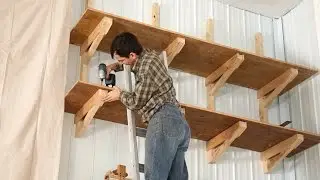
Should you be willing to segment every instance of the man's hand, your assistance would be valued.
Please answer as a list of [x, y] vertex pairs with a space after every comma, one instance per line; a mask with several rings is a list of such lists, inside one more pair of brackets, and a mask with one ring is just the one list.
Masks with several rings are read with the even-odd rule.
[[107, 96], [101, 100], [105, 101], [103, 102], [110, 102], [115, 101], [120, 99], [120, 95], [121, 89], [115, 86], [114, 86], [112, 91], [108, 92]]
[[108, 66], [106, 68], [106, 79], [109, 79], [109, 75], [112, 70], [113, 70], [112, 67]]

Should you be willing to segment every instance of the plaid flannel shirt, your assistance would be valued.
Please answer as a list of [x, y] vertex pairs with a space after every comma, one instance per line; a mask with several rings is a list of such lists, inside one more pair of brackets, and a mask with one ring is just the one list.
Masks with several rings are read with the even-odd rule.
[[[144, 49], [143, 51], [134, 65], [131, 71], [134, 73], [136, 82], [134, 91], [132, 92], [121, 91], [120, 96], [120, 100], [128, 109], [133, 110], [137, 110], [142, 117], [143, 122], [147, 123], [155, 112], [166, 102], [174, 104], [180, 107], [179, 103], [176, 99], [176, 94], [175, 89], [173, 85], [173, 81], [168, 72], [165, 66], [161, 60], [158, 53], [156, 51], [148, 49]], [[123, 66], [118, 66], [115, 71], [123, 71]]]

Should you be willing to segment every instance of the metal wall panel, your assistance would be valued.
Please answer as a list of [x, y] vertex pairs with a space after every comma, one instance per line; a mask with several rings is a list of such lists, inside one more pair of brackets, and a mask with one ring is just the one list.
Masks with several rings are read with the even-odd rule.
[[[316, 15], [313, 8], [314, 5], [312, 0], [305, 0], [295, 9], [278, 21], [282, 23], [283, 29], [284, 39], [285, 57], [286, 61], [301, 64], [309, 67], [318, 68], [320, 67], [319, 54], [319, 50], [317, 38], [315, 18]], [[319, 109], [320, 97], [319, 99], [320, 77], [317, 76], [293, 89], [293, 90], [289, 92], [289, 98], [285, 100], [289, 101], [290, 117], [293, 122], [292, 127], [297, 129], [306, 130], [315, 133], [319, 133], [319, 120], [320, 114]], [[301, 179], [312, 180], [319, 179], [320, 174], [318, 170], [320, 166], [320, 146], [318, 145], [297, 155], [294, 160], [295, 176], [296, 179]]]
[[[314, 40], [311, 35], [307, 35], [309, 46], [304, 46], [305, 38], [298, 38], [298, 32], [291, 32], [294, 28], [298, 29], [303, 27], [294, 21], [296, 14], [286, 16], [283, 20], [275, 20], [237, 9], [213, 0], [160, 0], [156, 1], [148, 0], [94, 0], [93, 4], [94, 8], [151, 24], [152, 2], [160, 2], [160, 26], [164, 28], [194, 36], [204, 38], [207, 18], [213, 17], [215, 21], [214, 34], [215, 42], [249, 51], [254, 53], [254, 36], [256, 32], [262, 32], [264, 39], [264, 48], [266, 56], [279, 58], [285, 60], [296, 59], [298, 50], [302, 47], [307, 51], [307, 64], [312, 64], [318, 55], [317, 48], [310, 48]], [[115, 168], [117, 164], [130, 164], [127, 126], [99, 120], [93, 120], [88, 131], [83, 138], [74, 138], [73, 115], [66, 113], [64, 123], [59, 180], [98, 180], [102, 179], [106, 171]], [[193, 139], [186, 156], [189, 171], [190, 179], [195, 180], [259, 180], [268, 179], [281, 180], [306, 179], [301, 176], [309, 173], [308, 180], [314, 179], [317, 172], [312, 167], [320, 166], [315, 160], [319, 160], [319, 146], [302, 154], [295, 159], [284, 160], [271, 174], [264, 174], [261, 166], [259, 153], [232, 147], [221, 157], [217, 164], [208, 164], [206, 160], [205, 142]], [[319, 78], [281, 97], [272, 104], [269, 111], [270, 122], [278, 124], [293, 117], [295, 127], [319, 132], [319, 125], [316, 117], [319, 117], [319, 112], [315, 112], [316, 106], [319, 110], [319, 96], [315, 96], [319, 90]], [[216, 99], [216, 109], [219, 111], [253, 119], [258, 119], [258, 104], [255, 91], [229, 84], [221, 89]], [[177, 93], [177, 98], [182, 102], [206, 108], [206, 90], [204, 86], [204, 79], [190, 74], [170, 70]], [[79, 78], [79, 48], [70, 44], [66, 93]], [[110, 63], [115, 62], [108, 54], [97, 52], [90, 62], [89, 81], [95, 83], [99, 83], [97, 76], [97, 67], [100, 62]], [[73, 25], [78, 21], [84, 9], [83, 2], [73, 0]], [[139, 158], [142, 164], [144, 160], [144, 138], [138, 138]], [[124, 88], [123, 75], [120, 71], [117, 75], [117, 85]], [[301, 103], [312, 103], [308, 111], [305, 105], [300, 112]], [[307, 11], [310, 5], [302, 5]], [[311, 31], [313, 27], [307, 27]], [[132, 170], [128, 169], [130, 175]], [[312, 159], [313, 155], [317, 159]]]

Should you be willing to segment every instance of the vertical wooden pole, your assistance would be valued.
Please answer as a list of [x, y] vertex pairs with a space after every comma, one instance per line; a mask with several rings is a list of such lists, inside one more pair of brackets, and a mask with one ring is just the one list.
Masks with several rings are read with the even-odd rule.
[[156, 27], [159, 27], [160, 25], [160, 7], [158, 3], [153, 3], [152, 10], [152, 25]]
[[90, 8], [94, 7], [93, 6], [93, 0], [85, 0], [85, 9]]
[[206, 40], [212, 42], [214, 41], [214, 37], [213, 34], [214, 36], [214, 31], [213, 26], [214, 28], [214, 23], [212, 18], [210, 18], [207, 20], [206, 29]]
[[88, 52], [86, 52], [81, 55], [80, 56], [80, 80], [86, 82], [88, 82], [88, 67], [90, 56], [89, 58]]
[[[262, 56], [264, 55], [263, 44], [263, 37], [261, 32], [257, 32], [255, 35], [255, 51], [257, 55]], [[262, 97], [260, 100], [259, 98], [259, 116], [261, 121], [267, 123], [268, 121], [268, 110], [265, 105]]]
[[263, 56], [264, 54], [263, 39], [262, 33], [259, 32], [255, 34], [255, 50], [257, 55]]
[[[214, 32], [214, 25], [213, 20], [214, 19], [210, 18], [207, 20], [206, 29], [206, 40], [212, 42], [213, 42]], [[207, 108], [211, 110], [214, 110], [215, 101], [214, 96], [209, 94], [210, 90], [212, 87], [213, 86], [209, 85], [207, 87]]]
[[[152, 10], [152, 25], [156, 27], [160, 27], [160, 7], [158, 3], [153, 3]], [[165, 65], [168, 71], [167, 53], [164, 49], [161, 54], [162, 54], [162, 58], [163, 62]]]

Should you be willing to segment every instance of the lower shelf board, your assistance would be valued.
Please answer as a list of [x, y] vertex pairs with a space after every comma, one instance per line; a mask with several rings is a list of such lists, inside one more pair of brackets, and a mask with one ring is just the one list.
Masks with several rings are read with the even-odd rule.
[[[190, 126], [192, 133], [192, 138], [207, 141], [224, 131], [236, 123], [240, 121], [247, 123], [247, 128], [240, 137], [239, 137], [230, 145], [236, 147], [246, 149], [258, 152], [262, 152], [279, 143], [297, 134], [300, 134], [304, 136], [304, 141], [286, 157], [289, 157], [313, 146], [320, 143], [320, 135], [314, 134], [285, 127], [263, 123], [258, 121], [213, 111], [207, 109], [185, 104], [180, 104], [185, 110], [185, 117]], [[99, 89], [110, 91], [112, 88], [87, 83], [79, 81], [72, 88], [65, 97], [65, 112], [74, 114], [81, 109], [81, 108], [95, 93]], [[123, 124], [127, 124], [126, 109], [124, 105], [119, 101], [106, 103], [98, 110], [94, 117], [94, 118], [113, 122]], [[136, 114], [136, 126], [142, 128], [147, 128], [141, 122], [140, 116]]]

